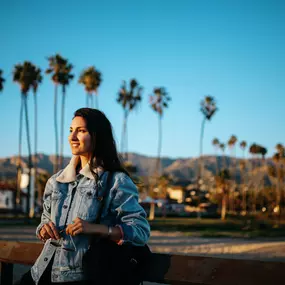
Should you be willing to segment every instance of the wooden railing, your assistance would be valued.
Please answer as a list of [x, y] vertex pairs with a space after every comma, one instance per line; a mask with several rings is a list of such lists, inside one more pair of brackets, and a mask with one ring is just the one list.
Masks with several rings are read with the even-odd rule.
[[[269, 262], [249, 260], [229, 259], [206, 257], [164, 254], [154, 253], [145, 277], [145, 281], [178, 285], [281, 285], [285, 285], [285, 262]], [[0, 285], [9, 285], [13, 284], [13, 264], [19, 264], [32, 265], [42, 250], [42, 244], [36, 243], [12, 242], [0, 241], [1, 282]]]

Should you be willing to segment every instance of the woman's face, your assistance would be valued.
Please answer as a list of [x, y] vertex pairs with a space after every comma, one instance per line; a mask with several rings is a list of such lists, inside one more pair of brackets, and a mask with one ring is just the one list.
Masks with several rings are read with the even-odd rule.
[[81, 117], [77, 116], [72, 120], [72, 122], [70, 128], [70, 133], [69, 137], [68, 137], [71, 149], [73, 155], [79, 155], [88, 157], [91, 153], [91, 137], [87, 129], [85, 119]]

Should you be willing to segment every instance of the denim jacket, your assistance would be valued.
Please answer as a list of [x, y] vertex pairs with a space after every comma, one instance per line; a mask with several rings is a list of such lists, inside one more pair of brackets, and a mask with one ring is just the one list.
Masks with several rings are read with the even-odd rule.
[[[96, 183], [88, 164], [76, 175], [76, 166], [79, 158], [74, 156], [67, 167], [51, 177], [47, 182], [44, 194], [43, 212], [41, 217], [41, 221], [36, 231], [37, 237], [42, 226], [51, 221], [53, 222], [59, 231], [63, 229], [77, 217], [93, 223], [96, 218], [101, 197], [106, 185], [107, 173], [100, 169], [95, 169], [101, 179]], [[115, 172], [112, 178], [111, 188], [109, 194], [106, 198], [105, 206], [101, 218], [101, 223], [103, 224], [120, 227], [123, 237], [120, 244], [128, 242], [138, 246], [147, 243], [150, 233], [150, 229], [145, 212], [138, 202], [138, 192], [136, 187], [130, 178], [125, 174], [121, 172]], [[84, 280], [82, 265], [82, 258], [89, 246], [89, 240], [88, 236], [83, 234], [75, 236], [71, 238], [63, 232], [63, 238], [58, 241], [50, 239], [45, 242], [43, 250], [30, 271], [34, 280], [37, 285], [40, 278], [50, 262], [52, 262], [51, 281], [56, 283], [59, 282], [68, 282]]]

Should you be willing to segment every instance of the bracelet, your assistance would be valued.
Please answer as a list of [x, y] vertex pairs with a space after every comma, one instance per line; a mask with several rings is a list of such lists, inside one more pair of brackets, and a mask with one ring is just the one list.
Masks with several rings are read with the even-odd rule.
[[107, 237], [110, 238], [113, 231], [112, 232], [112, 227], [110, 226], [108, 226], [108, 233]]

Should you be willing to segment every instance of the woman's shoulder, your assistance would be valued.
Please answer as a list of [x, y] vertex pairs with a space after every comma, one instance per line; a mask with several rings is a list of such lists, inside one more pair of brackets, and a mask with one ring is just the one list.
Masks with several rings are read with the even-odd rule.
[[48, 180], [49, 183], [55, 183], [58, 176], [60, 176], [60, 175], [63, 171], [65, 169], [62, 169], [60, 170], [56, 173], [51, 176]]
[[123, 172], [114, 172], [113, 175], [113, 188], [118, 189], [124, 190], [130, 192], [138, 192], [137, 187], [133, 181], [130, 176]]
[[133, 184], [132, 178], [131, 180], [130, 176], [125, 173], [121, 171], [117, 171], [113, 173], [113, 179], [116, 181], [118, 181], [122, 183], [125, 182], [132, 182]]

